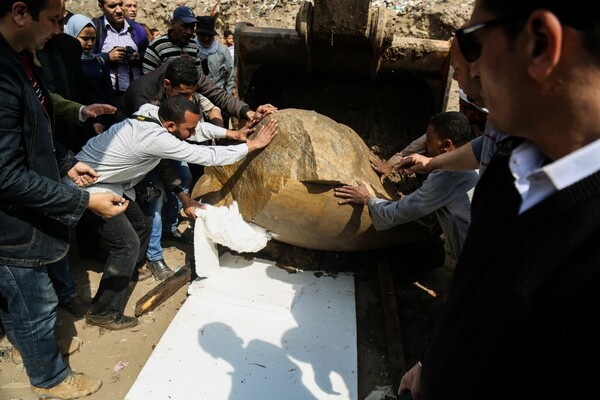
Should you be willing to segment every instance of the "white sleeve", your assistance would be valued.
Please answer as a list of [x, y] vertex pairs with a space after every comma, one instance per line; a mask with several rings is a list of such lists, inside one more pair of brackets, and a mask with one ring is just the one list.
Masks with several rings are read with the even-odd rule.
[[199, 122], [196, 128], [196, 134], [188, 139], [187, 140], [198, 143], [213, 139], [226, 138], [227, 129], [215, 125], [207, 122]]

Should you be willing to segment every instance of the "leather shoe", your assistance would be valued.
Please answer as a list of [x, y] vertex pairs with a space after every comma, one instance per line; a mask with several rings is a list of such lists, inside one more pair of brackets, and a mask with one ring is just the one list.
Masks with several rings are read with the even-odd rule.
[[67, 301], [58, 304], [60, 307], [68, 311], [76, 317], [83, 317], [87, 312], [90, 306], [90, 304], [84, 301], [80, 295], [78, 295]]
[[172, 270], [168, 267], [163, 258], [155, 261], [147, 261], [147, 267], [153, 274], [156, 280], [162, 281], [170, 277], [174, 274]]
[[110, 330], [121, 330], [131, 328], [136, 326], [140, 323], [136, 317], [131, 317], [120, 314], [116, 315], [114, 318], [110, 319], [103, 317], [97, 317], [92, 314], [88, 314], [86, 317], [86, 322], [87, 324], [96, 326]]

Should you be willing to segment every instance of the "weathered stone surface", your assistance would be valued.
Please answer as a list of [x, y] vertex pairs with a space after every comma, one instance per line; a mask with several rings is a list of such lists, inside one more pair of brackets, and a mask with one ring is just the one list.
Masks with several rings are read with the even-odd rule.
[[364, 181], [370, 184], [379, 197], [391, 199], [370, 165], [368, 148], [358, 134], [349, 128], [313, 111], [294, 109], [286, 109], [266, 118], [257, 128], [273, 117], [278, 121], [279, 133], [272, 143], [262, 151], [230, 166], [205, 168], [205, 172], [194, 188], [192, 196], [212, 205], [229, 205], [235, 199], [244, 219], [263, 227], [276, 234], [276, 239], [282, 242], [311, 249], [338, 251], [363, 250], [388, 247], [426, 236], [426, 229], [418, 223], [404, 224], [393, 229], [379, 232], [373, 228], [366, 205], [340, 205], [332, 190], [336, 186]]

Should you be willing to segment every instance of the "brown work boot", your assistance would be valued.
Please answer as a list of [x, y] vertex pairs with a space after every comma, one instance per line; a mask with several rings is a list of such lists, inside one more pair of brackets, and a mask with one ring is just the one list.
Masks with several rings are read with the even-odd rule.
[[44, 388], [32, 386], [31, 390], [42, 398], [75, 399], [93, 394], [100, 389], [102, 385], [102, 381], [85, 375], [80, 373], [76, 373], [72, 371], [62, 382], [55, 386], [50, 388]]

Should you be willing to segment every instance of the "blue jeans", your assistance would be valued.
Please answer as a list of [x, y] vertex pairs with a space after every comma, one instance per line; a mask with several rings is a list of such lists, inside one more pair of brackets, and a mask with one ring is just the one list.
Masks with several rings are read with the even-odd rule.
[[99, 233], [108, 246], [108, 257], [98, 290], [92, 302], [89, 314], [95, 316], [95, 320], [103, 319], [110, 320], [123, 313], [129, 296], [129, 285], [135, 268], [144, 260], [150, 235], [151, 225], [151, 219], [145, 215], [139, 206], [135, 201], [130, 201], [128, 206], [124, 213], [110, 218], [103, 218], [99, 220]]
[[68, 256], [65, 256], [62, 260], [47, 265], [48, 274], [58, 297], [58, 302], [62, 304], [69, 301], [77, 296], [76, 283], [77, 285], [75, 278], [70, 269]]
[[161, 246], [162, 230], [162, 220], [163, 204], [165, 200], [165, 189], [157, 174], [153, 171], [146, 175], [145, 180], [149, 180], [156, 184], [161, 189], [161, 195], [152, 202], [147, 204], [145, 209], [146, 215], [152, 216], [152, 228], [146, 254], [146, 259], [149, 261], [157, 261], [164, 258], [162, 244]]
[[54, 387], [63, 381], [71, 371], [63, 360], [56, 342], [54, 331], [56, 319], [56, 308], [58, 301], [47, 271], [47, 266], [32, 268], [17, 267], [0, 264], [0, 316], [9, 341], [20, 351], [27, 374], [32, 385], [47, 388]]
[[[165, 227], [165, 231], [173, 232], [177, 229], [179, 222], [179, 216], [182, 204], [178, 197], [171, 191], [167, 196], [167, 202], [166, 207], [163, 212], [163, 219], [162, 223]], [[170, 160], [171, 163], [177, 171], [182, 182], [181, 186], [183, 187], [185, 194], [189, 193], [192, 180], [192, 175], [189, 167], [187, 163], [183, 161]]]

